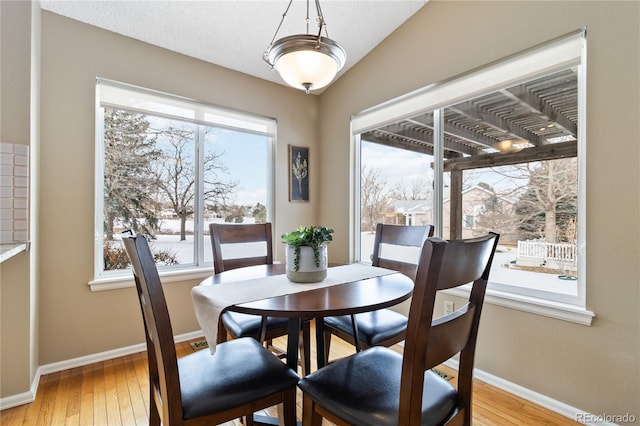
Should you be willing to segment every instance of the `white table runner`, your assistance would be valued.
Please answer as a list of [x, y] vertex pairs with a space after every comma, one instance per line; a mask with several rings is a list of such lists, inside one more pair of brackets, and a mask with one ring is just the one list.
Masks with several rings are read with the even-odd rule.
[[396, 273], [397, 271], [358, 263], [328, 268], [327, 279], [316, 283], [296, 283], [289, 281], [285, 275], [268, 276], [256, 279], [251, 279], [204, 286], [197, 286], [192, 289], [192, 299], [196, 316], [211, 350], [214, 354], [217, 337], [219, 317], [223, 310], [232, 305], [246, 303], [271, 297], [275, 297], [300, 292]]

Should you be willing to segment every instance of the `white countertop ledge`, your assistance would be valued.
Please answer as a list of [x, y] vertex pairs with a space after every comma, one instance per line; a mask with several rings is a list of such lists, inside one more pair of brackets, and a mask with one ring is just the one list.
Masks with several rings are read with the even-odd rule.
[[0, 264], [20, 253], [24, 251], [29, 251], [30, 242], [14, 242], [10, 243], [0, 243]]

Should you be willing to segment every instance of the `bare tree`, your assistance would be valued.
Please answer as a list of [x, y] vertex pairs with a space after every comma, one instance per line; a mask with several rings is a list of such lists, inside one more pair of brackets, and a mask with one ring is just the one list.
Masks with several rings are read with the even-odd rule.
[[393, 198], [392, 192], [385, 181], [380, 178], [380, 171], [376, 169], [369, 169], [364, 164], [361, 171], [361, 215], [362, 219], [361, 228], [374, 232], [376, 225], [384, 211], [388, 209], [392, 202]]
[[[162, 156], [154, 165], [154, 173], [158, 190], [176, 214], [180, 220], [180, 241], [186, 240], [186, 220], [194, 214], [194, 205], [196, 181], [195, 134], [193, 129], [184, 127], [178, 128], [171, 126], [160, 131], [162, 142]], [[204, 157], [203, 164], [204, 186], [204, 200], [210, 202], [221, 205], [225, 205], [238, 183], [222, 179], [220, 175], [227, 173], [227, 170], [221, 162], [222, 153], [210, 152]]]
[[542, 238], [548, 242], [555, 242], [564, 235], [562, 228], [569, 223], [571, 218], [575, 218], [577, 210], [577, 158], [572, 158], [527, 163], [503, 168], [491, 169], [495, 172], [511, 180], [515, 184], [509, 188], [498, 193], [499, 196], [512, 199], [517, 198], [514, 209], [517, 225], [523, 238]]
[[525, 166], [529, 169], [529, 181], [526, 190], [516, 205], [516, 213], [521, 217], [521, 227], [526, 231], [537, 233], [548, 242], [557, 242], [559, 235], [558, 225], [559, 221], [558, 215], [571, 215], [575, 216], [577, 195], [577, 159], [573, 158], [533, 163], [529, 163]]
[[428, 178], [424, 177], [425, 178], [418, 178], [403, 180], [394, 187], [394, 198], [401, 200], [430, 200], [433, 193], [433, 183]]

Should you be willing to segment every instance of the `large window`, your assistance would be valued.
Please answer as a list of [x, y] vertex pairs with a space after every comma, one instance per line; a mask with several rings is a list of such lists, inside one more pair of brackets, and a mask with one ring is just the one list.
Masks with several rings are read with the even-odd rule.
[[584, 240], [585, 219], [584, 158], [584, 87], [585, 81], [584, 32], [580, 31], [441, 84], [432, 86], [358, 115], [352, 120], [356, 157], [356, 189], [359, 199], [354, 206], [358, 220], [354, 225], [354, 246], [359, 248], [355, 255], [366, 262], [372, 249], [372, 232], [377, 222], [413, 225], [435, 224], [437, 236], [447, 239], [467, 238], [493, 231], [500, 233], [500, 245], [491, 270], [490, 296], [494, 299], [517, 301], [518, 306], [538, 313], [544, 305], [576, 313], [576, 307], [584, 313], [573, 316], [555, 312], [549, 315], [588, 324], [592, 314], [585, 310]]
[[212, 258], [208, 227], [211, 222], [242, 223], [265, 222], [271, 217], [273, 171], [272, 166], [275, 121], [105, 80], [97, 82], [96, 142], [96, 244], [95, 257], [96, 281], [114, 280], [125, 275], [130, 278], [129, 262], [120, 240], [121, 231], [128, 229], [147, 236], [155, 259], [161, 273], [183, 273], [205, 267], [211, 271]]

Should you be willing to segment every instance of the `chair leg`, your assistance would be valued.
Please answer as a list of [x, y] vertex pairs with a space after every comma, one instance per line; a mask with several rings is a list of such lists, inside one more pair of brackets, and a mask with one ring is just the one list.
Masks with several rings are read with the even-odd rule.
[[329, 361], [330, 349], [331, 341], [332, 337], [332, 333], [328, 331], [327, 332], [325, 328], [324, 337], [325, 345], [325, 363], [329, 364], [328, 363]]
[[228, 335], [226, 327], [223, 325], [222, 321], [218, 321], [218, 327], [217, 342], [215, 343], [222, 343], [227, 341], [228, 339]]
[[302, 426], [321, 426], [322, 422], [322, 417], [315, 410], [315, 402], [311, 398], [306, 395], [303, 395], [303, 413]]
[[[296, 401], [296, 396], [297, 388], [293, 387], [284, 391], [283, 392], [283, 403], [278, 405], [279, 416], [279, 424], [286, 426], [297, 426]], [[280, 414], [280, 410], [282, 410], [282, 414]]]
[[301, 364], [302, 376], [305, 376], [311, 372], [311, 349], [310, 342], [311, 338], [310, 331], [310, 321], [304, 321], [300, 332], [299, 347], [300, 358]]
[[358, 327], [355, 315], [352, 314], [350, 317], [351, 317], [352, 327], [352, 333], [354, 342], [355, 350], [356, 352], [360, 352], [361, 350]]
[[153, 386], [150, 386], [150, 396], [149, 419], [149, 426], [161, 426], [161, 419], [159, 413], [159, 408], [156, 403], [155, 397], [154, 395]]

